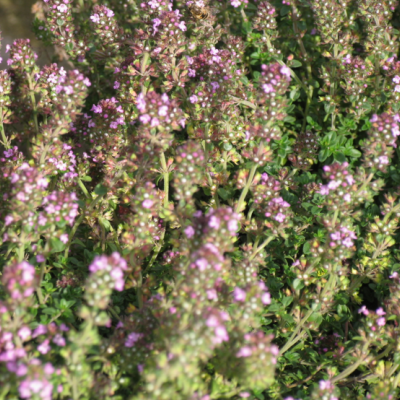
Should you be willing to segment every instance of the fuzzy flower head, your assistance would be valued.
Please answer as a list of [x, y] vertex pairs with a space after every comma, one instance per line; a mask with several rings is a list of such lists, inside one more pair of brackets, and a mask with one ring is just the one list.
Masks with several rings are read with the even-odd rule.
[[87, 290], [85, 294], [86, 299], [90, 305], [103, 309], [108, 305], [109, 296], [111, 295], [112, 290], [122, 291], [124, 288], [124, 273], [127, 269], [127, 263], [118, 253], [114, 252], [111, 256], [105, 256], [105, 255], [96, 257], [90, 265], [89, 270], [91, 274], [87, 283]]
[[35, 272], [35, 268], [30, 264], [25, 261], [5, 267], [3, 273], [2, 278], [2, 282], [4, 286], [10, 295], [11, 301], [21, 301], [27, 298], [33, 294], [35, 287], [36, 281]]

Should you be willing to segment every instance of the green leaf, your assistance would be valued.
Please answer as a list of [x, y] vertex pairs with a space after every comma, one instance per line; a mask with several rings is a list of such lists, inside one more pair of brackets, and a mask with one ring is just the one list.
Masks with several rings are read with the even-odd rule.
[[50, 240], [51, 253], [55, 253], [62, 252], [65, 248], [66, 246], [60, 239], [52, 237]]
[[304, 285], [303, 281], [297, 278], [293, 281], [292, 286], [296, 291], [301, 290], [304, 286]]
[[287, 296], [289, 297], [285, 297], [282, 299], [282, 303], [285, 308], [289, 306], [292, 302], [293, 300], [293, 296]]
[[280, 14], [282, 16], [284, 16], [288, 14], [291, 8], [287, 6], [283, 6], [281, 9]]
[[89, 176], [84, 176], [80, 178], [82, 181], [91, 182], [92, 180], [93, 179]]
[[320, 151], [318, 157], [320, 162], [324, 162], [332, 153], [333, 152], [329, 149], [325, 148]]
[[292, 60], [291, 64], [291, 68], [297, 68], [302, 66], [302, 63], [298, 60]]
[[107, 194], [107, 188], [104, 186], [100, 184], [98, 184], [95, 188], [94, 192], [96, 192], [94, 193], [100, 196], [104, 196], [103, 195]]
[[232, 194], [228, 191], [222, 188], [219, 188], [217, 191], [219, 195], [223, 200], [227, 200], [232, 197]]
[[260, 77], [261, 77], [261, 73], [258, 71], [253, 71], [253, 76], [255, 81], [259, 81]]
[[334, 159], [339, 162], [342, 163], [346, 161], [346, 158], [344, 154], [340, 152], [338, 152], [334, 154]]
[[60, 26], [64, 25], [65, 21], [62, 19], [57, 19], [56, 22], [58, 26]]
[[311, 252], [311, 244], [309, 242], [305, 242], [307, 243], [304, 243], [303, 248], [303, 253], [306, 254], [310, 254]]
[[300, 92], [296, 89], [295, 89], [290, 92], [290, 100], [291, 98], [293, 102], [297, 100], [299, 98], [300, 94]]
[[57, 312], [57, 310], [51, 307], [49, 307], [44, 309], [43, 308], [42, 313], [50, 315], [55, 315]]
[[99, 221], [101, 225], [105, 228], [105, 230], [109, 232], [110, 231], [112, 231], [112, 227], [110, 223], [107, 219], [100, 217], [99, 216]]
[[359, 158], [363, 155], [362, 154], [359, 150], [353, 148], [345, 152], [346, 156], [354, 158]]

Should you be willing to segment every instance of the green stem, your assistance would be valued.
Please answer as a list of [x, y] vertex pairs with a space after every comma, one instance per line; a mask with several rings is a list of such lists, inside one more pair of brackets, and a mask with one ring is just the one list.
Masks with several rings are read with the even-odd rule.
[[250, 261], [254, 259], [256, 255], [272, 241], [276, 236], [274, 235], [272, 235], [266, 239], [260, 246], [256, 248], [252, 255], [251, 255], [249, 259]]
[[165, 192], [164, 201], [164, 207], [168, 209], [169, 199], [169, 172], [167, 166], [164, 152], [161, 152], [160, 156], [160, 160], [162, 168], [164, 183], [164, 194]]
[[144, 52], [143, 55], [143, 57], [141, 63], [141, 74], [145, 74], [143, 73], [145, 72], [147, 67], [147, 63], [150, 57], [150, 54], [148, 52]]
[[140, 272], [139, 275], [137, 290], [137, 296], [138, 304], [138, 308], [141, 309], [143, 308], [143, 290], [142, 292], [143, 279], [142, 272]]
[[49, 323], [50, 324], [58, 319], [64, 312], [64, 310], [62, 310], [54, 316]]
[[37, 115], [38, 114], [35, 96], [35, 92], [34, 94], [32, 79], [30, 74], [27, 74], [27, 77], [29, 86], [30, 96], [32, 104], [33, 111], [33, 115], [35, 126], [36, 134], [40, 133], [39, 132], [38, 120]]
[[296, 343], [300, 340], [302, 334], [301, 334], [297, 337], [298, 332], [302, 329], [303, 326], [307, 321], [314, 311], [313, 309], [310, 309], [300, 322], [298, 326], [296, 327], [288, 341], [283, 348], [279, 351], [279, 356], [281, 356]]
[[339, 210], [337, 210], [339, 209], [335, 210], [332, 222], [332, 227], [333, 227], [335, 226], [338, 215]]
[[[336, 61], [338, 53], [338, 46], [335, 42], [334, 47], [334, 63], [332, 66], [332, 82], [330, 88], [330, 95], [332, 101], [335, 94], [336, 84], [335, 79], [336, 81]], [[331, 114], [332, 121], [331, 128], [333, 130], [335, 130], [335, 120], [336, 118], [335, 109]]]
[[0, 400], [5, 400], [6, 398], [6, 396], [9, 392], [11, 387], [10, 384], [5, 384], [2, 389], [0, 393]]
[[[355, 371], [365, 360], [366, 359], [360, 358], [355, 362], [355, 363], [348, 367], [338, 375], [332, 378], [331, 377], [331, 382], [334, 383], [339, 381], [343, 379]], [[362, 350], [362, 354], [363, 354], [367, 351], [368, 347], [368, 343], [366, 344], [365, 344]]]
[[116, 319], [120, 321], [121, 320], [118, 314], [114, 308], [110, 305], [109, 304], [108, 308], [111, 313]]
[[[289, 340], [286, 344], [280, 351], [279, 355], [281, 356], [283, 354], [296, 343], [300, 340], [303, 334], [303, 332], [302, 332], [298, 335], [297, 335], [307, 321], [314, 312], [315, 311], [311, 308], [303, 318], [293, 332]], [[332, 284], [336, 278], [336, 275], [332, 272], [329, 279], [322, 292], [319, 298], [323, 298], [325, 294], [330, 288]]]
[[24, 249], [25, 251], [25, 245], [24, 236], [25, 235], [21, 234], [21, 242], [17, 252], [18, 262], [22, 262], [24, 259], [25, 254]]
[[91, 199], [92, 199], [92, 197], [83, 183], [79, 177], [77, 181], [79, 186], [84, 194], [86, 198]]
[[0, 107], [0, 130], [1, 136], [3, 143], [4, 146], [7, 151], [10, 147], [9, 143], [5, 134], [5, 131], [3, 121], [3, 107]]
[[257, 169], [257, 165], [254, 165], [251, 169], [245, 186], [242, 191], [239, 199], [234, 212], [238, 213], [242, 212], [243, 203], [252, 183]]
[[364, 190], [367, 185], [368, 187], [368, 185], [372, 179], [374, 175], [372, 172], [368, 177], [367, 179], [357, 191], [353, 196], [355, 198]]
[[78, 228], [84, 219], [85, 215], [85, 210], [83, 210], [81, 215], [80, 216], [76, 221], [69, 235], [69, 239], [64, 252], [64, 257], [67, 258], [68, 256], [69, 249], [72, 242], [74, 236]]
[[37, 293], [39, 301], [40, 304], [44, 304], [44, 299], [43, 294], [41, 289], [41, 285], [43, 280], [45, 264], [47, 263], [43, 262], [42, 262], [40, 267], [39, 280], [37, 287]]
[[400, 382], [400, 373], [398, 373], [394, 379], [393, 382], [393, 387], [396, 388], [397, 388]]
[[379, 106], [379, 100], [380, 88], [379, 90], [380, 82], [380, 69], [379, 60], [377, 56], [375, 58], [375, 72], [376, 76], [375, 81], [375, 100], [374, 98], [375, 106], [375, 111], [378, 112]]
[[306, 125], [310, 106], [312, 100], [313, 92], [313, 86], [311, 85], [312, 77], [312, 67], [309, 61], [307, 52], [301, 37], [301, 32], [298, 26], [297, 12], [297, 8], [293, 4], [292, 9], [293, 29], [296, 35], [297, 39], [303, 58], [304, 62], [306, 62], [309, 85], [307, 93], [307, 98], [306, 105], [302, 127], [302, 130], [304, 133]]
[[206, 123], [205, 127], [204, 144], [204, 150], [205, 148], [204, 155], [205, 162], [206, 164], [208, 163], [209, 153], [209, 145], [207, 141], [208, 141], [208, 136], [210, 124]]

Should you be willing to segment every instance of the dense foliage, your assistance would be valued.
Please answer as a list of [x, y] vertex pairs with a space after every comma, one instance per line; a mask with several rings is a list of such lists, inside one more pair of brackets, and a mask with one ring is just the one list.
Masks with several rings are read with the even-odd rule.
[[121, 1], [45, 0], [35, 5], [34, 32], [45, 44], [56, 48], [54, 60], [40, 69], [28, 40], [20, 38], [7, 48], [9, 69], [0, 71], [1, 194], [0, 213], [0, 399], [155, 399], [159, 400], [264, 399], [395, 399], [400, 397], [400, 257], [398, 229], [400, 213], [400, 154], [397, 146], [400, 118], [399, 8], [394, 0], [294, 0], [287, 1], [237, 0], [170, 2], [166, 0]]

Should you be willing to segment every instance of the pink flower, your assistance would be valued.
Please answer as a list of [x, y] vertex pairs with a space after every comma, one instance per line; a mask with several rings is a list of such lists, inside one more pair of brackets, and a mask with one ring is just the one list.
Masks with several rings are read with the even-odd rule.
[[167, 116], [168, 110], [168, 106], [164, 105], [159, 108], [158, 113], [159, 116], [163, 116], [163, 117]]
[[196, 95], [192, 95], [189, 99], [192, 104], [194, 104], [198, 102], [198, 97]]
[[268, 94], [271, 93], [275, 91], [273, 86], [272, 85], [268, 83], [269, 84], [263, 84], [262, 86], [262, 90], [263, 88], [264, 92]]
[[332, 385], [330, 381], [326, 381], [322, 380], [319, 382], [319, 386], [320, 390], [327, 390], [333, 387], [332, 386]]
[[103, 111], [101, 106], [93, 105], [91, 109], [91, 111], [93, 111], [95, 113], [102, 113], [102, 111]]
[[142, 202], [142, 207], [148, 209], [149, 209], [153, 206], [154, 202], [153, 200], [147, 199]]
[[53, 343], [54, 343], [59, 346], [62, 347], [64, 347], [66, 345], [66, 341], [65, 341], [64, 337], [59, 334], [57, 334], [53, 339]]
[[37, 350], [42, 354], [47, 354], [51, 349], [50, 345], [49, 344], [49, 339], [47, 339], [37, 347]]
[[144, 112], [146, 108], [146, 106], [145, 97], [143, 93], [141, 93], [137, 96], [136, 101], [136, 105], [139, 111]]
[[69, 238], [68, 234], [62, 234], [60, 237], [61, 242], [65, 244], [67, 244], [69, 239]]
[[94, 15], [90, 16], [90, 20], [91, 19], [93, 23], [98, 23], [100, 22], [100, 18], [98, 14], [92, 14]]
[[231, 219], [230, 221], [229, 219], [227, 226], [230, 233], [233, 234], [238, 230], [238, 221], [235, 219]]
[[224, 341], [228, 341], [229, 339], [229, 337], [225, 327], [223, 326], [217, 326], [214, 331], [215, 335], [215, 338], [213, 339], [214, 343], [221, 343]]
[[18, 336], [24, 341], [25, 341], [30, 338], [32, 332], [31, 331], [28, 327], [22, 327], [18, 332]]
[[192, 226], [188, 226], [184, 231], [186, 235], [189, 239], [194, 236], [195, 232], [194, 228]]
[[68, 7], [64, 4], [61, 4], [57, 6], [57, 9], [61, 12], [66, 13], [68, 11]]
[[108, 17], [110, 18], [114, 16], [114, 12], [106, 7], [104, 7], [107, 17]]
[[289, 81], [291, 78], [291, 71], [288, 67], [284, 66], [280, 69], [280, 71], [281, 73], [286, 76], [286, 77]]
[[156, 118], [152, 118], [151, 123], [150, 127], [151, 126], [152, 127], [156, 127], [160, 125], [160, 123], [158, 119]]
[[286, 216], [284, 214], [280, 213], [279, 213], [273, 218], [277, 221], [282, 223], [285, 220]]
[[233, 296], [236, 302], [237, 301], [245, 301], [246, 299], [246, 292], [243, 290], [237, 287], [236, 287], [233, 292]]
[[133, 332], [128, 335], [124, 345], [126, 346], [124, 347], [133, 347], [136, 342], [144, 335], [142, 334]]
[[387, 315], [386, 314], [386, 312], [384, 312], [383, 308], [379, 308], [376, 310], [376, 314], [379, 316]]
[[151, 118], [149, 114], [144, 114], [140, 116], [139, 119], [143, 124], [148, 124], [151, 120]]
[[271, 297], [269, 292], [265, 292], [261, 297], [261, 300], [264, 305], [267, 305], [271, 303]]
[[236, 357], [240, 358], [243, 357], [248, 357], [252, 355], [252, 351], [250, 347], [246, 346], [244, 346], [236, 353]]
[[358, 311], [359, 315], [361, 313], [365, 315], [365, 316], [369, 315], [369, 312], [365, 305], [361, 307]]
[[7, 226], [11, 224], [14, 220], [14, 219], [11, 215], [7, 215], [5, 218], [5, 226]]
[[120, 83], [117, 81], [115, 81], [114, 84], [113, 88], [116, 89], [118, 89], [120, 87]]
[[384, 317], [380, 317], [382, 318], [378, 318], [376, 322], [377, 322], [377, 325], [382, 327], [383, 326], [384, 326], [386, 322]]

